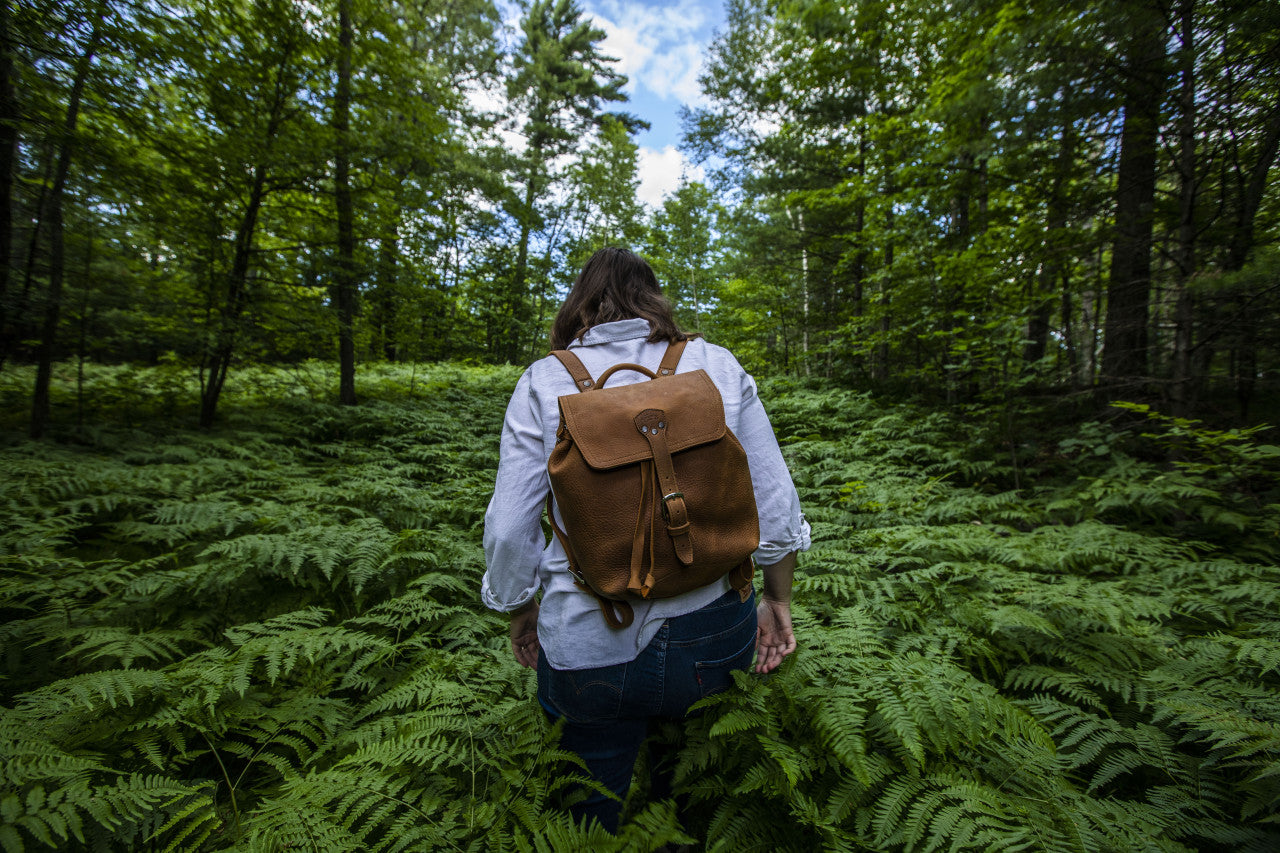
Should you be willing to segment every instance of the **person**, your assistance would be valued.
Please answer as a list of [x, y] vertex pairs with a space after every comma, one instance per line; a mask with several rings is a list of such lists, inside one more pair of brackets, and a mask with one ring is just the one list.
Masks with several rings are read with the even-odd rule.
[[[772, 672], [796, 647], [790, 609], [791, 587], [797, 552], [809, 548], [809, 527], [754, 382], [728, 350], [680, 331], [649, 263], [626, 249], [604, 248], [588, 259], [555, 319], [551, 335], [552, 349], [571, 348], [595, 378], [616, 363], [630, 362], [655, 370], [669, 342], [689, 340], [676, 372], [705, 369], [723, 398], [726, 422], [746, 451], [759, 516], [760, 544], [753, 556], [763, 579], [762, 598], [757, 606], [754, 592], [744, 601], [726, 580], [668, 599], [633, 601], [634, 621], [621, 630], [607, 626], [595, 597], [575, 586], [564, 550], [554, 536], [547, 541], [539, 521], [550, 489], [547, 462], [556, 441], [559, 396], [577, 393], [573, 378], [558, 360], [550, 355], [532, 364], [519, 379], [505, 414], [495, 490], [485, 516], [484, 545], [487, 568], [480, 590], [486, 607], [509, 613], [511, 650], [519, 664], [537, 669], [537, 699], [551, 719], [565, 718], [561, 745], [582, 758], [591, 776], [617, 796], [616, 801], [596, 791], [570, 809], [576, 819], [596, 818], [609, 832], [615, 832], [638, 754], [652, 725], [684, 718], [693, 702], [732, 685], [731, 671], [749, 669], [754, 654], [756, 672]], [[670, 779], [661, 772], [653, 777], [650, 795], [657, 799], [670, 793]], [[619, 372], [608, 385], [648, 380], [639, 373]]]

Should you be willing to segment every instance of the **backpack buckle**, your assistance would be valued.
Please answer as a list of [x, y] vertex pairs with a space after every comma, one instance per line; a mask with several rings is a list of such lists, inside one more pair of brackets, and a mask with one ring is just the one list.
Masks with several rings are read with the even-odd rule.
[[669, 523], [670, 521], [669, 508], [668, 501], [678, 498], [683, 498], [684, 496], [683, 492], [676, 491], [668, 494], [662, 497], [662, 501], [661, 506], [664, 519]]

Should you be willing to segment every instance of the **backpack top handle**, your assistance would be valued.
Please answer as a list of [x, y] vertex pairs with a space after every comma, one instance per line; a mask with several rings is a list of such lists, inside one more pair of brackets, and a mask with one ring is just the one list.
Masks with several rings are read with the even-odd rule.
[[643, 366], [631, 363], [624, 363], [615, 365], [606, 370], [599, 380], [594, 380], [579, 358], [571, 350], [556, 350], [549, 353], [558, 359], [574, 379], [577, 390], [584, 391], [603, 388], [609, 378], [618, 370], [631, 370], [642, 373], [652, 379], [662, 376], [674, 375], [688, 340], [670, 343], [660, 363], [656, 374]]

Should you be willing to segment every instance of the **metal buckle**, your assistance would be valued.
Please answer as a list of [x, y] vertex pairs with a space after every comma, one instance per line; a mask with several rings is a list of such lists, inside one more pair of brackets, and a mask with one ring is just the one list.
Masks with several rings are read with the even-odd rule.
[[662, 512], [664, 519], [669, 522], [670, 521], [668, 501], [675, 498], [683, 498], [684, 496], [683, 492], [676, 491], [663, 496], [662, 501]]

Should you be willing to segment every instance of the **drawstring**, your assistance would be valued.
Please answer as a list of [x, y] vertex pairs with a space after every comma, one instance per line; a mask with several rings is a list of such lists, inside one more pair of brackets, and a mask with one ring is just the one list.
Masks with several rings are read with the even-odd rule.
[[649, 499], [650, 488], [650, 465], [647, 461], [641, 463], [640, 468], [641, 477], [639, 507], [633, 531], [632, 547], [630, 565], [630, 575], [628, 586], [629, 591], [642, 596], [646, 594], [648, 590], [642, 590], [640, 580], [640, 568], [644, 547], [645, 534], [643, 524]]
[[[653, 571], [655, 564], [654, 542], [656, 533], [656, 508], [658, 485], [652, 460], [646, 460], [640, 464], [641, 477], [639, 509], [634, 526], [630, 566], [629, 591], [641, 597], [646, 598], [655, 581]], [[646, 537], [648, 541], [648, 569], [642, 582], [641, 577]], [[648, 530], [643, 529], [646, 515], [649, 521]]]

